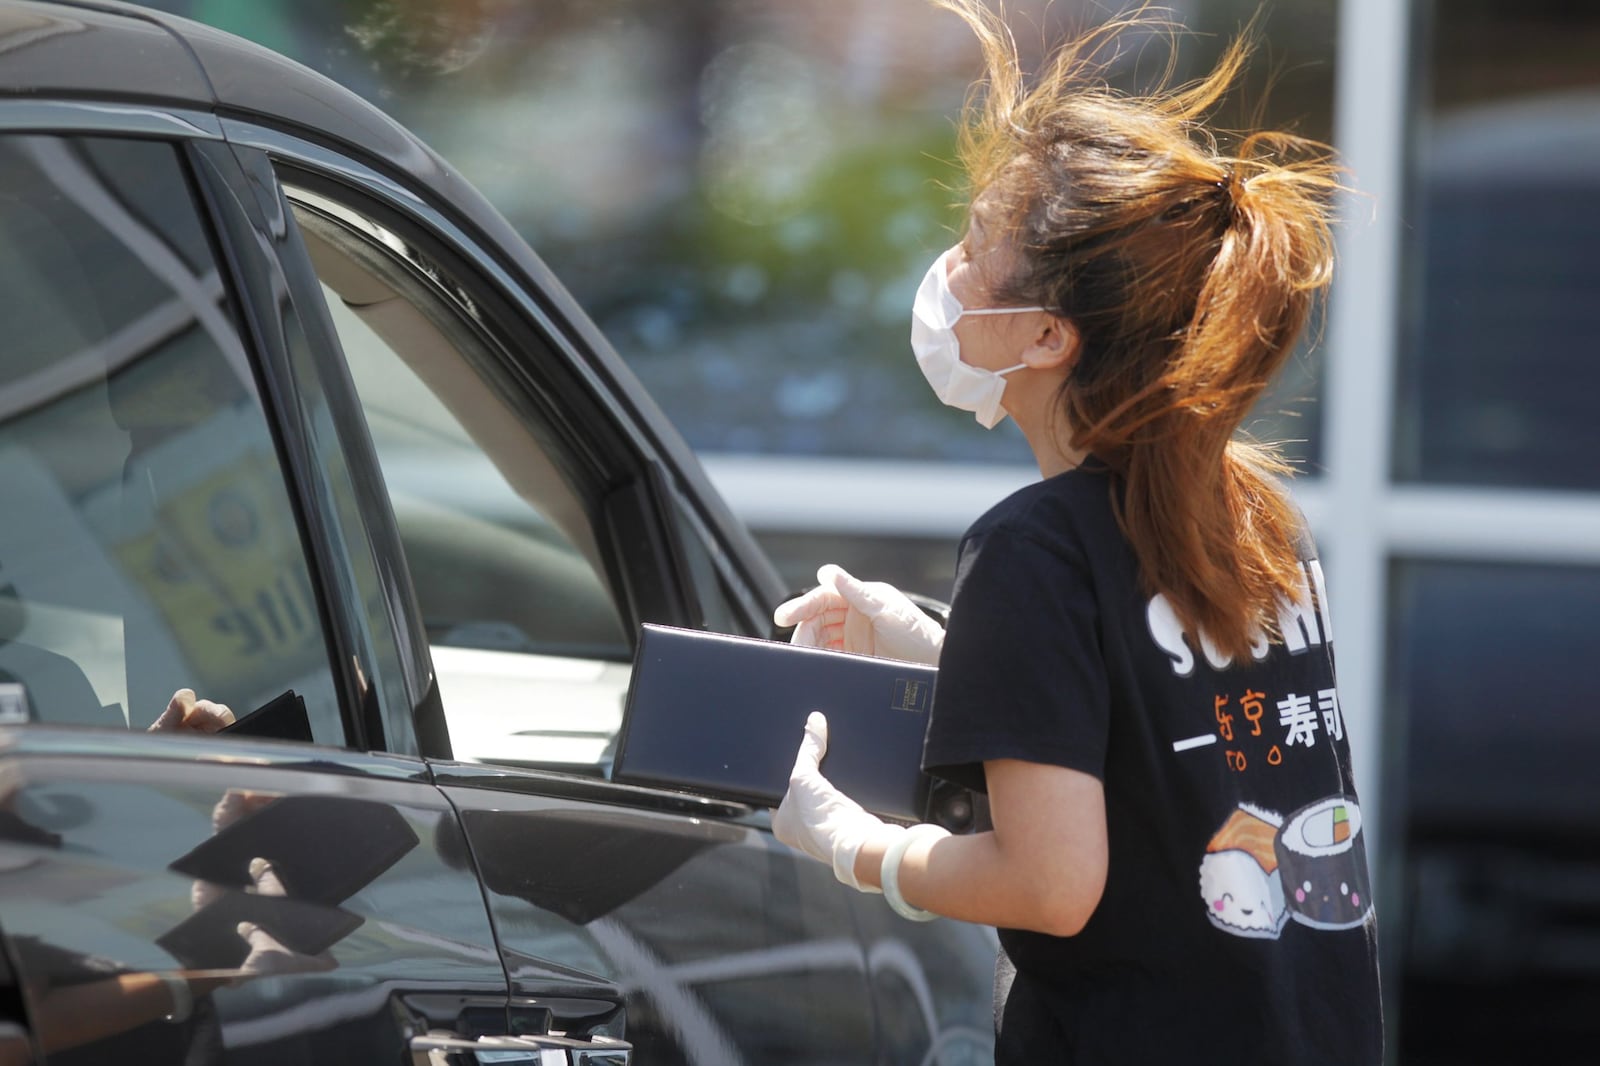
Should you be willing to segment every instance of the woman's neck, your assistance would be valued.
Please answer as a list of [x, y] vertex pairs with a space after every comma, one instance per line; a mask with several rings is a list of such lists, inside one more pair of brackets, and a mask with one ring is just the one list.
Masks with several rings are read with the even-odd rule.
[[1008, 411], [1023, 433], [1033, 454], [1042, 477], [1046, 479], [1075, 468], [1081, 464], [1088, 454], [1086, 450], [1076, 448], [1070, 443], [1071, 431], [1064, 417], [1054, 404], [1052, 395], [1048, 404], [1026, 405], [1016, 411]]

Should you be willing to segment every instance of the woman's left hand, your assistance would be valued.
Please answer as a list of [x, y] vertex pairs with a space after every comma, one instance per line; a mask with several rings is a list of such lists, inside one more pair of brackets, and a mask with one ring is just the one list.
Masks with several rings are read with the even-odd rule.
[[782, 842], [832, 866], [839, 881], [861, 891], [878, 892], [882, 889], [857, 881], [854, 866], [862, 847], [870, 838], [883, 837], [887, 841], [905, 831], [903, 827], [888, 824], [868, 812], [831, 784], [820, 772], [820, 762], [827, 749], [827, 720], [821, 713], [813, 712], [808, 717], [787, 792], [772, 819], [773, 834]]
[[934, 665], [938, 663], [945, 631], [898, 589], [886, 582], [863, 582], [835, 564], [826, 564], [818, 570], [819, 587], [777, 606], [773, 616], [776, 626], [795, 626], [791, 643]]

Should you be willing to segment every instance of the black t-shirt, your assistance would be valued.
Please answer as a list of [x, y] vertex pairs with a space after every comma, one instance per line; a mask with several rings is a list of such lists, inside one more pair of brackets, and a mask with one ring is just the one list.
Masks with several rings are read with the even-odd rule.
[[985, 760], [1012, 758], [1073, 768], [1101, 779], [1105, 794], [1110, 859], [1103, 897], [1083, 930], [1070, 938], [1002, 928], [996, 1004], [997, 1062], [1369, 1065], [1382, 1061], [1375, 928], [1362, 821], [1338, 699], [1323, 577], [1308, 536], [1302, 552], [1303, 599], [1280, 610], [1281, 637], [1249, 661], [1227, 662], [1203, 640], [1182, 632], [1166, 599], [1142, 592], [1135, 557], [1114, 516], [1112, 477], [1092, 463], [1027, 487], [1003, 501], [975, 523], [964, 537], [923, 761], [930, 773], [982, 790]]

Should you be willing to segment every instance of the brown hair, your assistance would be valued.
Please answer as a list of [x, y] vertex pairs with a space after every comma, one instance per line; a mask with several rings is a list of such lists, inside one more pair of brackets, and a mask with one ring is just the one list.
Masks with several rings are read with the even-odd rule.
[[1291, 352], [1315, 302], [1330, 281], [1333, 258], [1330, 204], [1340, 187], [1330, 148], [1286, 133], [1249, 133], [1226, 155], [1203, 123], [1242, 72], [1252, 48], [1249, 28], [1231, 44], [1209, 76], [1171, 88], [1173, 62], [1156, 88], [1142, 95], [1121, 94], [1105, 84], [1105, 52], [1126, 29], [1173, 29], [1143, 7], [1057, 49], [1031, 82], [1021, 71], [1016, 47], [1001, 18], [977, 0], [933, 0], [967, 20], [982, 45], [988, 73], [967, 103], [960, 153], [974, 198], [984, 196], [986, 217], [1004, 224], [1017, 266], [990, 294], [1002, 302], [1041, 304], [1073, 322], [1080, 334], [1079, 356], [1060, 395], [1073, 444], [1110, 466], [1121, 490], [1118, 517], [1137, 557], [1148, 592], [1163, 592], [1190, 633], [1203, 634], [1220, 650], [1244, 658], [1257, 634], [1276, 635], [1277, 604], [1301, 584], [1297, 553], [1299, 515], [1276, 480], [1288, 469], [1274, 448], [1234, 438], [1241, 422]]

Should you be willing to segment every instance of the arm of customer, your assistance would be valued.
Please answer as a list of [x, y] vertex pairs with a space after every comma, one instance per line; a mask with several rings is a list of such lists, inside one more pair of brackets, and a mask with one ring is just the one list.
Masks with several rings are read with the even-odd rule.
[[970, 922], [1068, 936], [1081, 930], [1099, 903], [1106, 879], [1108, 852], [1103, 786], [1096, 777], [1076, 770], [1013, 759], [985, 761], [993, 830], [956, 838], [932, 826], [910, 831], [877, 818], [831, 784], [819, 769], [828, 747], [827, 717], [814, 711], [808, 718], [785, 797], [771, 820], [778, 840], [832, 866], [839, 881], [863, 891], [881, 891], [881, 868], [891, 847], [904, 848], [897, 869], [898, 900], [890, 903]]
[[[898, 883], [908, 904], [948, 917], [988, 925], [1068, 936], [1081, 931], [1098, 904], [1105, 885], [1108, 859], [1107, 833], [1103, 785], [1095, 776], [1067, 768], [1009, 759], [985, 762], [993, 830], [969, 835], [914, 840], [900, 862]], [[880, 886], [880, 868], [888, 842], [874, 835], [865, 842], [855, 860], [855, 876], [864, 885]]]

